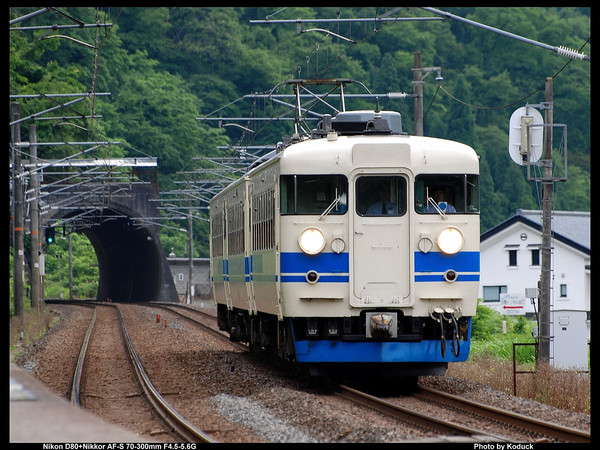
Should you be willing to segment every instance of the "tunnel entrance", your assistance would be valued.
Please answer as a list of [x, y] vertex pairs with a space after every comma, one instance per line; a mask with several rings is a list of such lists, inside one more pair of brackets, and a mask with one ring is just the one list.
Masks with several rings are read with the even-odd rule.
[[128, 302], [150, 302], [157, 301], [176, 302], [178, 297], [157, 229], [153, 226], [144, 225], [129, 216], [117, 211], [105, 208], [92, 219], [91, 215], [86, 215], [86, 224], [82, 226], [75, 226], [74, 231], [83, 233], [89, 240], [95, 251], [98, 262], [98, 288], [96, 296], [97, 301]]
[[127, 302], [178, 301], [178, 297], [167, 259], [161, 244], [159, 228], [149, 220], [160, 215], [158, 207], [160, 200], [157, 178], [157, 159], [152, 157], [112, 158], [95, 158], [91, 159], [67, 157], [61, 160], [49, 160], [40, 166], [40, 187], [38, 191], [31, 189], [39, 203], [41, 227], [68, 227], [71, 232], [82, 233], [87, 237], [94, 249], [98, 263], [98, 284], [96, 299], [100, 301]]

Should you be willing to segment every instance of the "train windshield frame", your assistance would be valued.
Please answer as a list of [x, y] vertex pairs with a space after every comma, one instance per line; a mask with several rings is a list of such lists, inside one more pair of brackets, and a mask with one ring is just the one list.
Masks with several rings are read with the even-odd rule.
[[356, 179], [355, 185], [356, 199], [356, 211], [359, 216], [401, 216], [405, 214], [407, 209], [407, 181], [405, 177], [400, 175], [362, 175]]
[[479, 181], [479, 175], [475, 174], [422, 174], [415, 177], [415, 208], [417, 213], [422, 214], [479, 214], [480, 210]]
[[280, 214], [285, 215], [321, 215], [325, 213], [331, 215], [341, 215], [346, 213], [347, 209], [348, 187], [348, 180], [346, 176], [341, 174], [327, 175], [299, 175], [280, 175]]

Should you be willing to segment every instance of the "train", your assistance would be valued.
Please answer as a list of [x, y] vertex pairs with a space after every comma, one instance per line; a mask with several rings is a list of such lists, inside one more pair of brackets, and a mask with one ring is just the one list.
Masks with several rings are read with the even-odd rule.
[[214, 196], [210, 203], [210, 276], [219, 329], [228, 332], [232, 340], [240, 341], [307, 368], [311, 375], [397, 376], [410, 378], [426, 375], [444, 375], [450, 362], [465, 361], [469, 356], [472, 318], [476, 313], [479, 276], [479, 159], [474, 149], [462, 143], [438, 138], [410, 135], [402, 131], [402, 117], [397, 111], [382, 111], [374, 110], [342, 111], [333, 116], [325, 114], [309, 137], [295, 136], [249, 168], [246, 174]]

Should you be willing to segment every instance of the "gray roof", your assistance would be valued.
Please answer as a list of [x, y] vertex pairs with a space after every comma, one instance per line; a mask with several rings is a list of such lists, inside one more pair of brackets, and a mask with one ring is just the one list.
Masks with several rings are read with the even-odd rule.
[[[552, 211], [552, 224], [552, 237], [587, 254], [591, 254], [591, 219], [590, 212]], [[542, 211], [536, 210], [524, 210], [518, 209], [515, 215], [496, 226], [484, 232], [480, 237], [480, 242], [484, 241], [517, 222], [524, 223], [542, 233]]]
[[[590, 250], [591, 232], [591, 219], [590, 212], [572, 211], [552, 211], [552, 219], [551, 228], [555, 235], [558, 234]], [[524, 217], [542, 226], [542, 211], [536, 210], [524, 210], [518, 209], [516, 214]]]

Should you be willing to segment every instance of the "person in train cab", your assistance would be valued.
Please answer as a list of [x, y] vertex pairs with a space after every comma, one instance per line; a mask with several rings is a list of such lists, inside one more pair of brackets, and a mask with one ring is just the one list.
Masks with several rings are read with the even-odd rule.
[[376, 193], [378, 198], [367, 210], [365, 214], [370, 216], [387, 215], [397, 215], [398, 213], [397, 205], [389, 200], [389, 192], [387, 184], [380, 184], [377, 189]]
[[[445, 200], [445, 196], [444, 189], [440, 187], [437, 187], [433, 189], [432, 197], [435, 202], [440, 210], [445, 213], [456, 213], [454, 206], [449, 203]], [[432, 213], [437, 212], [436, 208], [429, 202], [424, 210], [424, 212]]]

